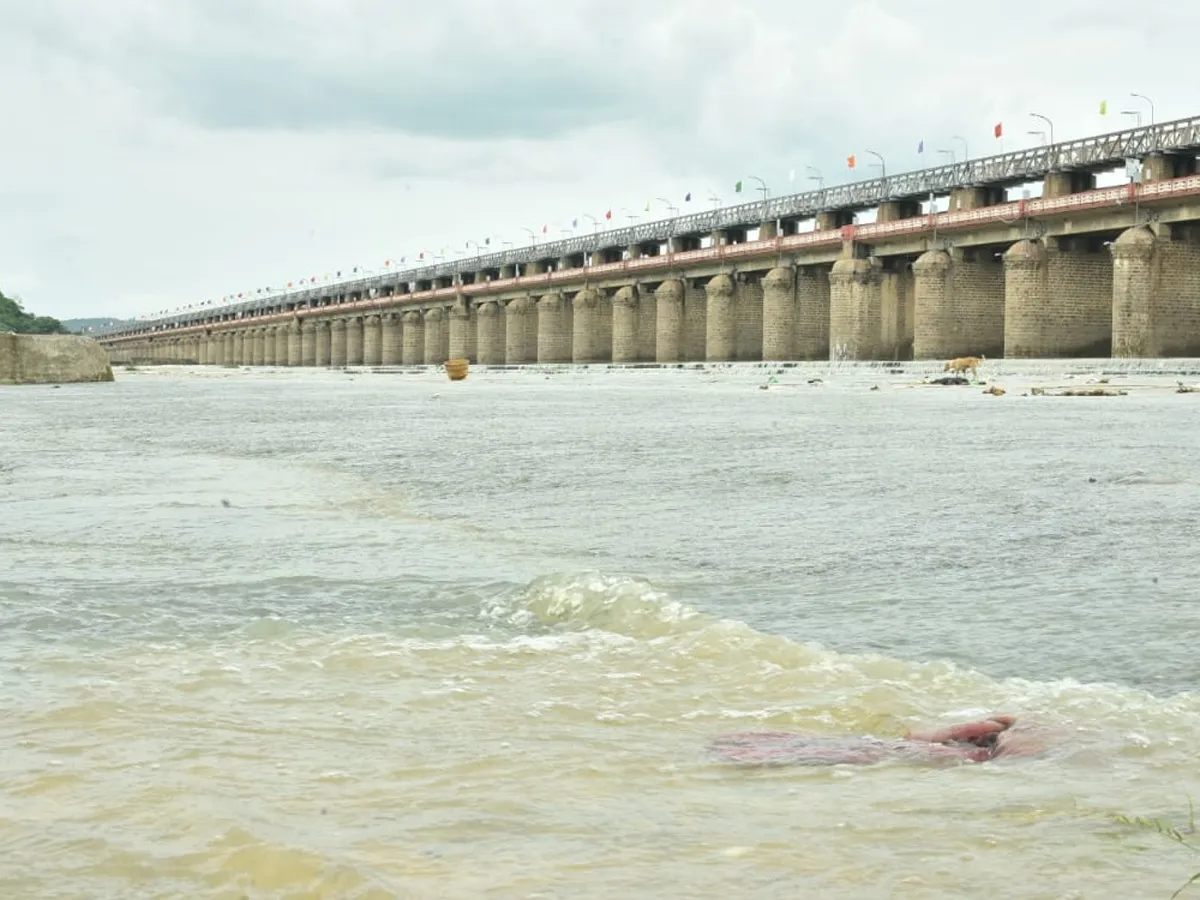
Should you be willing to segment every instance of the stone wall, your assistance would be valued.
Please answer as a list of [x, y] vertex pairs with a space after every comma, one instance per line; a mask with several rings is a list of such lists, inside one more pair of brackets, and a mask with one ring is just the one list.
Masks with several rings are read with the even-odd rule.
[[0, 336], [0, 384], [38, 384], [100, 382], [112, 382], [114, 378], [108, 352], [92, 338], [74, 335], [20, 335], [3, 332]]

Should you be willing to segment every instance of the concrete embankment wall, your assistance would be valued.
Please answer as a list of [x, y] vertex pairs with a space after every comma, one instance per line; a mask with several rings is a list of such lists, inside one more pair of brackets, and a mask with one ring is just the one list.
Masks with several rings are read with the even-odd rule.
[[109, 355], [103, 347], [91, 338], [73, 335], [20, 335], [3, 332], [0, 336], [0, 384], [40, 384], [94, 382], [110, 382], [114, 380]]

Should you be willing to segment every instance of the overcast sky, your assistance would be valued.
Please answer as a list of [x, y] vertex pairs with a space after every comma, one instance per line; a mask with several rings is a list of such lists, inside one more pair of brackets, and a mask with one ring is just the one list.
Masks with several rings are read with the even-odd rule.
[[583, 228], [612, 208], [616, 225], [652, 201], [656, 217], [668, 213], [659, 196], [682, 208], [706, 206], [713, 191], [728, 205], [737, 179], [764, 178], [775, 195], [805, 189], [808, 165], [820, 169], [828, 184], [848, 180], [847, 154], [859, 154], [859, 177], [870, 177], [865, 148], [880, 151], [893, 172], [918, 167], [917, 143], [924, 139], [930, 164], [965, 136], [972, 156], [998, 152], [992, 125], [1004, 121], [1006, 150], [1033, 144], [1031, 110], [1051, 116], [1059, 140], [1125, 127], [1124, 108], [1149, 109], [1131, 90], [1153, 97], [1158, 121], [1200, 114], [1191, 61], [1200, 7], [1173, 3], [1166, 15], [1123, 0], [1064, 1], [1027, 7], [926, 0], [720, 0], [657, 0], [627, 4], [581, 0], [0, 0], [0, 287], [37, 313], [68, 317], [144, 314], [356, 265], [381, 269], [384, 259], [464, 249], [467, 241], [523, 244], [546, 223], [555, 238], [577, 216]]

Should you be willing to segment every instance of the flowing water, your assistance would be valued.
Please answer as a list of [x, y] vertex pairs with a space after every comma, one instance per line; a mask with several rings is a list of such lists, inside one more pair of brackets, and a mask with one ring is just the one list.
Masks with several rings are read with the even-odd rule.
[[[1185, 846], [1112, 821], [1119, 813], [1186, 821], [1188, 796], [1200, 795], [1200, 551], [1200, 395], [1168, 391], [1200, 368], [1120, 367], [1110, 379], [1127, 397], [1024, 397], [1020, 384], [1082, 384], [1115, 364], [1026, 366], [987, 362], [1009, 394], [913, 384], [937, 367], [758, 367], [481, 371], [454, 385], [439, 373], [160, 369], [119, 374], [115, 385], [11, 388], [0, 394], [0, 896], [7, 898], [719, 898], [1168, 897], [1200, 864]], [[1044, 755], [946, 767], [900, 762], [863, 766], [745, 768], [711, 758], [704, 746], [719, 734], [756, 729], [894, 737], [915, 726], [957, 721], [1007, 711], [1053, 735]]]

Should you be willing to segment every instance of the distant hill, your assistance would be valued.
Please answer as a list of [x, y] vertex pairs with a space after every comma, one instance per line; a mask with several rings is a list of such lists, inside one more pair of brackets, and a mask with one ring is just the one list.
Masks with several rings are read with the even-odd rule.
[[128, 324], [125, 320], [109, 317], [99, 317], [95, 318], [80, 318], [63, 320], [62, 324], [69, 331], [75, 333], [87, 333], [88, 331], [110, 326]]

